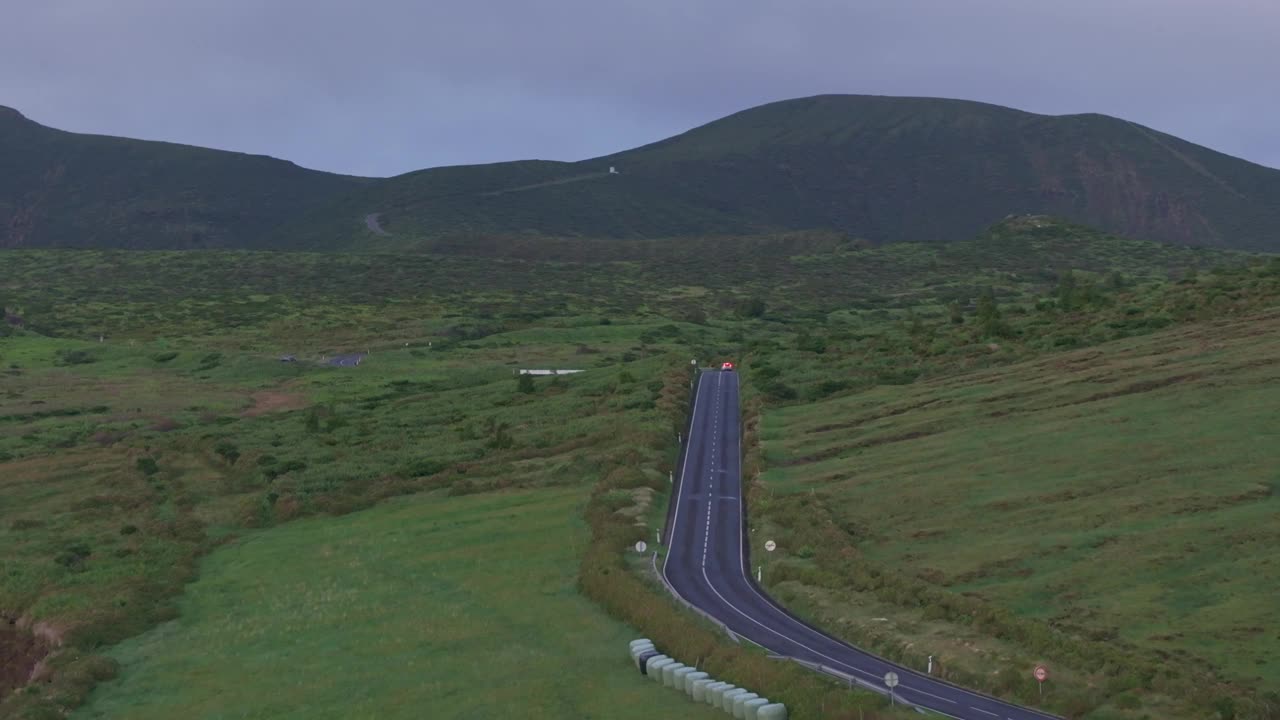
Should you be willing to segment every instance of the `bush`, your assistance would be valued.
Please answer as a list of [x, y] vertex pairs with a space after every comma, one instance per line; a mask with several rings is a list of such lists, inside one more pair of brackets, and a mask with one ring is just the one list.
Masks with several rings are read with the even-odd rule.
[[214, 449], [217, 454], [221, 456], [228, 465], [234, 465], [240, 456], [240, 453], [236, 445], [228, 440], [223, 440], [218, 443]]
[[820, 383], [815, 389], [813, 395], [814, 399], [820, 399], [848, 389], [850, 386], [850, 382], [846, 380], [827, 380]]
[[55, 365], [62, 366], [68, 366], [88, 364], [96, 362], [97, 358], [89, 352], [85, 350], [73, 350], [61, 349], [55, 352]]
[[427, 458], [420, 458], [409, 461], [401, 470], [401, 474], [407, 477], [422, 477], [435, 475], [449, 468], [449, 463]]
[[517, 378], [517, 390], [522, 393], [529, 394], [536, 392], [536, 385], [532, 376], [527, 374], [520, 374]]
[[777, 381], [767, 383], [763, 384], [762, 388], [767, 396], [775, 400], [784, 401], [788, 401], [797, 399], [798, 395], [797, 391], [784, 383]]
[[82, 543], [71, 546], [56, 556], [55, 561], [58, 564], [69, 569], [78, 570], [82, 569], [83, 563], [92, 553], [91, 548], [87, 545]]
[[151, 358], [155, 363], [166, 363], [176, 358], [179, 353], [172, 351], [154, 354]]
[[759, 297], [753, 297], [740, 303], [737, 308], [738, 315], [745, 318], [759, 318], [763, 317], [767, 310], [767, 306], [764, 300]]
[[290, 460], [278, 465], [265, 467], [262, 474], [269, 480], [273, 480], [278, 477], [291, 472], [302, 471], [308, 467], [306, 463], [300, 460]]
[[149, 477], [153, 476], [159, 472], [159, 468], [155, 459], [150, 457], [143, 457], [136, 460], [136, 467], [144, 476]]

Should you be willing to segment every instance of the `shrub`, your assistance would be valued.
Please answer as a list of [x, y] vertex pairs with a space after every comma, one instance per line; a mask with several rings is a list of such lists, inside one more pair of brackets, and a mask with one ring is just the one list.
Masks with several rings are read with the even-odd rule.
[[97, 358], [89, 352], [85, 350], [75, 350], [61, 349], [55, 352], [55, 365], [62, 366], [89, 364], [96, 362]]
[[517, 390], [522, 393], [529, 394], [536, 392], [536, 385], [532, 376], [527, 374], [520, 374], [517, 378]]
[[762, 318], [766, 312], [767, 306], [764, 300], [759, 297], [753, 297], [740, 303], [737, 308], [737, 312], [741, 317], [748, 318]]
[[422, 477], [434, 475], [444, 471], [449, 468], [449, 463], [438, 460], [425, 458], [420, 458], [409, 461], [401, 470], [401, 474], [407, 477]]
[[92, 553], [91, 549], [87, 544], [79, 543], [69, 547], [55, 557], [55, 562], [69, 569], [77, 570], [82, 569], [83, 563]]
[[228, 440], [222, 440], [216, 445], [214, 449], [217, 454], [221, 456], [228, 465], [234, 465], [240, 456], [240, 452], [235, 444]]
[[783, 401], [795, 400], [798, 396], [797, 391], [792, 387], [781, 382], [776, 381], [764, 385], [764, 391], [772, 399]]

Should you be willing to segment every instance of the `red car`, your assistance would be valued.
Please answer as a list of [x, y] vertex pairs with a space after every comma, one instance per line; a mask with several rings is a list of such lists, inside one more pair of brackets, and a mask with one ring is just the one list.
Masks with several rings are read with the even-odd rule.
[[734, 370], [734, 364], [731, 362], [723, 362], [721, 368], [722, 371], [730, 371]]

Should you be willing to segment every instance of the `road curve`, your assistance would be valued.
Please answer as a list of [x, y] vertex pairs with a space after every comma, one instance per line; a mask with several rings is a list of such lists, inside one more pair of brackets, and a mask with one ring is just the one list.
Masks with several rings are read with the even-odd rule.
[[960, 720], [1054, 720], [1057, 716], [1008, 703], [958, 687], [888, 661], [836, 639], [795, 618], [758, 588], [751, 578], [748, 564], [740, 467], [741, 456], [739, 388], [737, 372], [703, 371], [698, 378], [685, 454], [673, 496], [667, 540], [668, 552], [661, 571], [667, 582], [678, 595], [737, 634], [773, 652], [805, 663], [822, 665], [871, 688], [884, 690], [883, 679], [888, 671], [896, 672], [901, 680], [894, 693], [898, 699]]

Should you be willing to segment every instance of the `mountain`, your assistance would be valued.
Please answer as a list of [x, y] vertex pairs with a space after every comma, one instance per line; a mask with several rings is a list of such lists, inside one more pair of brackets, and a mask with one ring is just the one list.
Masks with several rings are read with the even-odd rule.
[[0, 247], [204, 248], [209, 247], [270, 247], [272, 227], [369, 182], [362, 179], [309, 170], [272, 158], [175, 144], [71, 133], [41, 126], [11, 108], [0, 107]]
[[[600, 158], [574, 163], [528, 162], [440, 168], [411, 173], [374, 184], [297, 222], [285, 236], [305, 247], [348, 247], [362, 235], [357, 217], [379, 212], [384, 229], [407, 238], [447, 235], [519, 234], [642, 237], [832, 229], [874, 241], [948, 241], [968, 238], [1008, 215], [1050, 214], [1129, 236], [1171, 243], [1280, 251], [1280, 171], [1231, 157], [1127, 121], [1101, 115], [1046, 116], [970, 101], [843, 95], [788, 100], [746, 110], [660, 142]], [[364, 234], [366, 242], [390, 242]]]
[[[1249, 250], [1280, 250], [1280, 172], [1193, 144], [1130, 122], [1101, 115], [1045, 116], [983, 103], [946, 99], [826, 95], [773, 103], [740, 112], [657, 143], [582, 162], [527, 161], [435, 168], [375, 181], [313, 173], [281, 161], [163, 144], [95, 138], [52, 131], [22, 120], [22, 132], [44, 138], [43, 148], [13, 141], [15, 121], [0, 119], [0, 154], [20, 147], [27, 153], [17, 176], [0, 169], [0, 219], [9, 245], [67, 244], [182, 247], [216, 245], [285, 249], [359, 250], [420, 248], [445, 240], [455, 245], [470, 238], [576, 236], [602, 239], [773, 233], [792, 230], [833, 230], [874, 242], [950, 241], [968, 238], [1010, 215], [1053, 215], [1141, 239]], [[117, 155], [144, 154], [164, 172], [147, 163], [62, 160], [82, 157], [107, 142], [120, 144]]]

